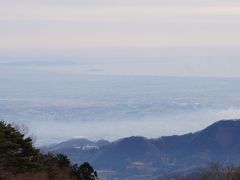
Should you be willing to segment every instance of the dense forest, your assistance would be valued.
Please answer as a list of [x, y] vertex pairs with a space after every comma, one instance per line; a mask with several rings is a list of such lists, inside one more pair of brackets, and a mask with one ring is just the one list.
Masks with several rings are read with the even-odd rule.
[[29, 137], [26, 137], [25, 133], [19, 128], [1, 121], [0, 124], [0, 179], [5, 180], [49, 180], [47, 179], [56, 180], [93, 180], [98, 179], [97, 173], [90, 164], [86, 162], [81, 165], [72, 165], [68, 157], [63, 154], [50, 154], [52, 153], [44, 154], [38, 149], [33, 146], [33, 138]]

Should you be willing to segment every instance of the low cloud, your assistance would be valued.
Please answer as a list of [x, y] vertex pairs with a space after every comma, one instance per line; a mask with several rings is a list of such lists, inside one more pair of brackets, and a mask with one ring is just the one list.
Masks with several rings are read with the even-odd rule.
[[229, 108], [218, 112], [217, 115], [219, 118], [220, 119], [240, 119], [240, 109], [233, 108]]

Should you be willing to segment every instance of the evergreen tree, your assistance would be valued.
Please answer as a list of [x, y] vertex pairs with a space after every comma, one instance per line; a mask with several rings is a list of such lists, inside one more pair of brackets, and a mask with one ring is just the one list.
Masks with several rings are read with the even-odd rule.
[[[2, 179], [6, 180], [10, 176], [12, 177], [11, 180], [20, 175], [21, 179], [29, 179], [29, 172], [37, 179], [46, 180], [50, 179], [79, 180], [97, 180], [97, 172], [91, 167], [89, 163], [85, 163], [80, 166], [76, 165], [72, 166], [67, 156], [63, 154], [43, 154], [37, 149], [33, 145], [32, 138], [25, 136], [18, 128], [14, 128], [11, 124], [7, 124], [4, 122], [0, 121], [0, 180]], [[38, 174], [39, 177], [34, 175]], [[30, 177], [31, 180], [34, 178]]]

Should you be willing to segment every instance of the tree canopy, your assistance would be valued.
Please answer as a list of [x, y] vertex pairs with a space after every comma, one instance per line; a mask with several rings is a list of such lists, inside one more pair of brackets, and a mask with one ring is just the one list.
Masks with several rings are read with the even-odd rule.
[[27, 136], [17, 128], [13, 126], [2, 121], [0, 121], [0, 179], [28, 179], [35, 180], [42, 179], [42, 180], [46, 179], [87, 180], [94, 180], [98, 179], [97, 173], [90, 164], [86, 162], [81, 165], [71, 165], [70, 161], [66, 155], [62, 154], [42, 154], [39, 149], [35, 148], [33, 145], [33, 141], [31, 137], [24, 137]]

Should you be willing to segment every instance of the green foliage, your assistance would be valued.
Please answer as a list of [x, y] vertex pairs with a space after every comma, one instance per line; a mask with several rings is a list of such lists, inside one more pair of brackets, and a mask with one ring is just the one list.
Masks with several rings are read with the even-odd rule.
[[70, 166], [70, 161], [66, 155], [62, 154], [58, 154], [57, 153], [56, 158], [58, 162], [58, 165], [61, 167], [66, 167]]
[[18, 128], [14, 128], [11, 124], [7, 124], [1, 121], [0, 122], [0, 179], [8, 179], [7, 177], [11, 176], [15, 177], [19, 174], [30, 173], [37, 174], [35, 173], [39, 173], [43, 176], [39, 179], [64, 179], [90, 180], [94, 180], [98, 179], [96, 171], [87, 163], [85, 163], [80, 166], [76, 165], [72, 166], [67, 156], [63, 154], [41, 154], [39, 150], [33, 147], [33, 143], [31, 138], [24, 135]]
[[89, 163], [86, 162], [84, 163], [81, 165], [80, 164], [79, 170], [85, 180], [93, 180], [97, 179], [97, 173]]
[[14, 169], [16, 174], [17, 173], [23, 171], [27, 169], [35, 169], [40, 167], [33, 161], [33, 158], [39, 154], [39, 150], [35, 149], [32, 144], [32, 139], [28, 137], [26, 138], [25, 139], [24, 134], [21, 134], [18, 130], [14, 128], [9, 124], [5, 124], [4, 122], [0, 122], [0, 158], [1, 162], [4, 162], [5, 167], [9, 169]]
[[98, 178], [98, 177], [97, 173], [89, 163], [86, 162], [84, 163], [83, 164], [79, 166], [76, 163], [73, 167], [73, 173], [77, 178], [77, 180], [97, 180]]

